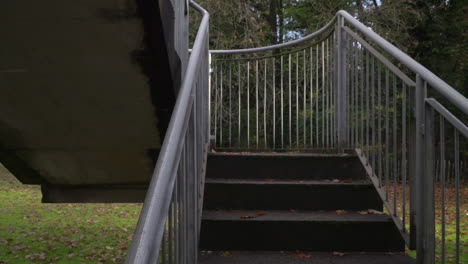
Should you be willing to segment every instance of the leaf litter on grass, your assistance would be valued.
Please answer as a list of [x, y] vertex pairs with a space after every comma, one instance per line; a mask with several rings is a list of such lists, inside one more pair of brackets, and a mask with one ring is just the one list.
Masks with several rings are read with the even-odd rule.
[[132, 235], [136, 225], [141, 208], [141, 204], [41, 204], [40, 186], [24, 185], [17, 181], [7, 170], [0, 166], [0, 226], [0, 263], [13, 263], [17, 264], [28, 263], [124, 263]]

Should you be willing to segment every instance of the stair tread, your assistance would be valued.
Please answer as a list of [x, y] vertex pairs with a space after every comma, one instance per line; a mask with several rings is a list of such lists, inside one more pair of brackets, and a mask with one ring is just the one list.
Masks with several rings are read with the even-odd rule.
[[281, 179], [243, 179], [221, 178], [207, 178], [205, 183], [220, 184], [241, 184], [264, 185], [316, 185], [335, 186], [358, 185], [368, 186], [373, 184], [367, 180], [358, 180], [350, 182], [346, 182], [340, 181], [338, 182], [330, 180], [311, 180], [305, 179], [301, 180]]
[[[333, 253], [316, 252], [272, 251], [202, 251], [199, 255], [199, 263], [204, 264], [290, 264], [345, 264], [343, 263], [352, 264], [413, 264], [417, 262], [414, 259], [403, 253], [361, 253], [363, 252], [355, 253], [353, 252], [344, 254], [343, 256], [333, 254]], [[306, 257], [301, 257], [301, 254]]]
[[[390, 216], [386, 214], [362, 214], [352, 211], [348, 211], [343, 214], [339, 214], [335, 211], [301, 211], [269, 210], [204, 210], [202, 218], [203, 220], [224, 221], [285, 221], [292, 222], [296, 221], [305, 222], [391, 222], [392, 220]], [[260, 211], [264, 212], [264, 215], [260, 216], [255, 215]], [[241, 219], [245, 216], [253, 216], [253, 218]]]
[[207, 155], [214, 156], [240, 156], [263, 157], [285, 157], [289, 158], [300, 157], [315, 157], [319, 158], [342, 157], [354, 157], [358, 156], [354, 154], [340, 153], [311, 153], [291, 152], [211, 152]]

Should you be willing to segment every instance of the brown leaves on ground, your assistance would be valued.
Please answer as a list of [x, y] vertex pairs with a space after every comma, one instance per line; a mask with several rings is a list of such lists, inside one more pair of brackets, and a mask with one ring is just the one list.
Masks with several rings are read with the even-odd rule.
[[[354, 181], [351, 179], [345, 179], [341, 180], [337, 179], [334, 179], [330, 181], [332, 182], [335, 183], [351, 183]], [[325, 181], [329, 181], [331, 180], [325, 180]]]
[[367, 209], [369, 210], [359, 211], [357, 212], [362, 215], [372, 214], [381, 215], [385, 213], [383, 212], [372, 209]]
[[240, 219], [250, 219], [262, 216], [266, 214], [264, 211], [258, 211], [258, 212], [254, 214], [256, 215], [249, 215], [241, 216]]
[[221, 256], [228, 257], [229, 257], [233, 256], [232, 252], [228, 251], [223, 251], [225, 252], [222, 252]]
[[349, 212], [345, 210], [337, 210], [334, 212], [338, 215], [341, 215], [346, 214]]
[[343, 253], [344, 252], [333, 252], [333, 254], [332, 252], [333, 256], [337, 256], [341, 257], [347, 254]]
[[290, 254], [291, 256], [299, 258], [309, 259], [313, 257], [312, 255], [303, 253], [304, 252], [299, 251], [295, 251], [295, 252]]

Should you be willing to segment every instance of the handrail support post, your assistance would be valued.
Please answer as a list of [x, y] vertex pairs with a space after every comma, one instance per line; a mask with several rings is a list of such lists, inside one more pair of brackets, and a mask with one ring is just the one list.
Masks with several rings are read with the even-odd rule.
[[336, 58], [336, 79], [335, 79], [337, 90], [337, 97], [338, 101], [337, 108], [337, 116], [338, 140], [338, 145], [340, 149], [346, 148], [347, 144], [346, 132], [347, 130], [347, 122], [346, 113], [347, 109], [346, 88], [346, 70], [347, 66], [346, 55], [346, 35], [343, 29], [344, 23], [344, 18], [338, 14], [336, 29], [336, 34], [337, 38], [336, 43], [336, 50], [335, 54]]

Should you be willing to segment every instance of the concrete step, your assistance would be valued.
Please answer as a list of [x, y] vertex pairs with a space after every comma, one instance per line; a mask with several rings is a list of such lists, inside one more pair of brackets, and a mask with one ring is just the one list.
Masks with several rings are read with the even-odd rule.
[[414, 259], [402, 253], [355, 253], [347, 253], [343, 255], [337, 253], [309, 252], [265, 251], [202, 251], [199, 255], [199, 264], [413, 264], [417, 263]]
[[365, 181], [340, 182], [308, 180], [287, 180], [257, 179], [253, 180], [249, 179], [218, 179], [207, 179], [205, 185], [205, 209], [251, 209], [274, 210], [287, 210], [291, 209], [300, 210], [337, 210], [341, 209], [352, 210], [364, 210], [369, 209], [382, 210], [383, 204], [371, 182]]
[[[270, 251], [283, 250], [333, 251], [354, 252], [383, 252], [392, 251], [399, 252], [404, 251], [404, 243], [390, 216], [373, 214], [362, 215], [355, 212], [348, 212], [344, 214], [338, 214], [334, 211], [329, 212], [317, 211], [263, 211], [264, 215], [257, 216], [258, 211], [248, 210], [219, 211], [205, 210], [203, 214], [201, 233], [200, 248], [208, 250], [266, 250]], [[254, 218], [245, 218], [249, 216]]]
[[357, 156], [348, 154], [326, 154], [292, 153], [210, 153], [208, 157], [207, 170], [207, 178], [214, 178], [249, 179], [262, 179], [266, 178], [275, 179], [288, 179], [293, 180], [304, 179], [315, 180], [338, 179], [344, 179], [361, 180], [366, 179], [365, 172]]

